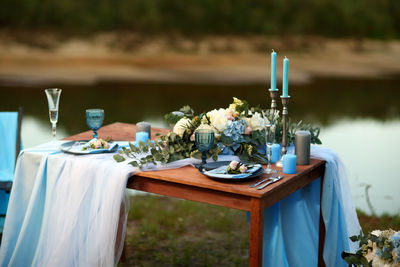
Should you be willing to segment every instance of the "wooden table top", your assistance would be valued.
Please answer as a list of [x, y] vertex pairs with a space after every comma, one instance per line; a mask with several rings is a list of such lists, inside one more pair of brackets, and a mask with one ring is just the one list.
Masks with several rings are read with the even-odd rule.
[[[127, 123], [116, 122], [111, 124], [103, 126], [98, 130], [98, 134], [99, 138], [111, 137], [113, 140], [120, 141], [135, 141], [136, 125]], [[93, 131], [90, 130], [65, 138], [65, 140], [89, 140], [93, 138]], [[155, 139], [157, 133], [164, 134], [168, 134], [169, 130], [161, 128], [153, 128], [152, 126], [151, 133], [151, 139]]]
[[[157, 171], [148, 171], [135, 174], [137, 176], [152, 178], [159, 180], [192, 186], [246, 196], [260, 198], [264, 198], [276, 193], [288, 195], [312, 181], [314, 179], [313, 172], [317, 170], [320, 166], [324, 164], [324, 161], [312, 158], [309, 165], [297, 166], [297, 173], [292, 175], [284, 174], [284, 178], [277, 182], [272, 184], [261, 190], [254, 189], [247, 186], [269, 176], [264, 174], [257, 178], [246, 181], [224, 181], [211, 179], [202, 174], [195, 168], [191, 166], [187, 166], [176, 169]], [[132, 124], [116, 122], [102, 127], [98, 132], [100, 137], [104, 137], [108, 136], [117, 141], [135, 141], [136, 126]], [[92, 131], [88, 131], [68, 137], [66, 140], [87, 140], [92, 138]], [[152, 139], [156, 138], [155, 134], [158, 133], [164, 134], [168, 133], [168, 129], [152, 128]], [[273, 168], [278, 169], [274, 165]]]

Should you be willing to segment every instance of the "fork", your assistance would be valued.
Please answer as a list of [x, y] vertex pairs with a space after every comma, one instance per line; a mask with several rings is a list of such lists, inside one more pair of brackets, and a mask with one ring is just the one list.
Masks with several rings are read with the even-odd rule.
[[249, 185], [250, 188], [253, 188], [265, 182], [278, 177], [279, 175], [279, 171], [280, 173], [279, 169], [278, 171], [274, 173], [274, 174], [269, 177], [262, 180], [254, 184]]
[[282, 176], [277, 176], [279, 177], [275, 177], [271, 179], [270, 180], [270, 181], [256, 188], [259, 190], [263, 189], [264, 188], [270, 184], [271, 184], [278, 181], [284, 177]]

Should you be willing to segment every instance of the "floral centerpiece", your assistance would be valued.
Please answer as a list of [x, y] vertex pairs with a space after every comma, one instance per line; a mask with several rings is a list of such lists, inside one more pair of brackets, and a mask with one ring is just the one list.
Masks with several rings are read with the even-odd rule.
[[[137, 146], [130, 145], [130, 148], [124, 148], [113, 158], [117, 161], [124, 161], [127, 157], [135, 159], [130, 163], [134, 166], [142, 166], [143, 164], [161, 162], [162, 164], [190, 157], [201, 158], [201, 154], [196, 147], [194, 139], [194, 132], [198, 129], [211, 129], [215, 134], [215, 142], [207, 156], [217, 160], [219, 154], [232, 155], [237, 155], [241, 160], [246, 162], [251, 161], [264, 163], [266, 159], [266, 155], [261, 148], [265, 147], [265, 126], [268, 122], [268, 118], [264, 118], [261, 107], [250, 107], [247, 102], [234, 97], [233, 102], [228, 108], [221, 108], [212, 110], [208, 112], [196, 115], [190, 106], [185, 106], [179, 110], [168, 114], [164, 117], [170, 125], [174, 125], [172, 131], [166, 135], [162, 136], [154, 142], [142, 143]], [[319, 128], [314, 128], [309, 125], [305, 125], [301, 122], [294, 124], [289, 122], [288, 139], [289, 143], [294, 142], [294, 133], [298, 130], [308, 130], [311, 134], [311, 143], [318, 144], [322, 144], [318, 137], [319, 133]], [[282, 121], [278, 116], [276, 131], [276, 141], [280, 144], [282, 137]]]
[[381, 266], [389, 267], [394, 266], [400, 266], [400, 231], [395, 231], [391, 229], [383, 231], [377, 230], [373, 231], [367, 235], [365, 235], [361, 232], [358, 236], [353, 236], [349, 238], [354, 242], [359, 242], [360, 249], [355, 253], [351, 253], [343, 252], [342, 256], [349, 265], [358, 266], [374, 266], [372, 267]]

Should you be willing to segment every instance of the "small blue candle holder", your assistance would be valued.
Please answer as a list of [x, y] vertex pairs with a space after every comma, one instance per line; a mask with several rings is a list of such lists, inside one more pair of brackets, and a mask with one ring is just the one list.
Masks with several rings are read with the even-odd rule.
[[146, 144], [146, 143], [149, 138], [149, 136], [148, 132], [142, 131], [141, 132], [137, 132], [136, 135], [136, 144], [139, 145], [139, 142], [142, 142]]
[[286, 174], [295, 174], [296, 172], [296, 155], [291, 154], [287, 154], [283, 156], [283, 168], [282, 172]]

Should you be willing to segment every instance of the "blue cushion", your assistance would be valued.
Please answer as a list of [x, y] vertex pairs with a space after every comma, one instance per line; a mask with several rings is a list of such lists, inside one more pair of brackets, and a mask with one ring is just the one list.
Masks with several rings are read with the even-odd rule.
[[16, 151], [17, 138], [18, 124], [18, 112], [0, 112], [0, 179], [0, 233], [2, 233], [5, 219], [4, 215], [6, 215], [10, 193], [5, 191], [10, 189], [11, 182], [13, 181], [13, 177], [15, 165]]
[[12, 181], [14, 172], [16, 153], [17, 134], [18, 126], [18, 112], [0, 112], [0, 166], [0, 181]]

